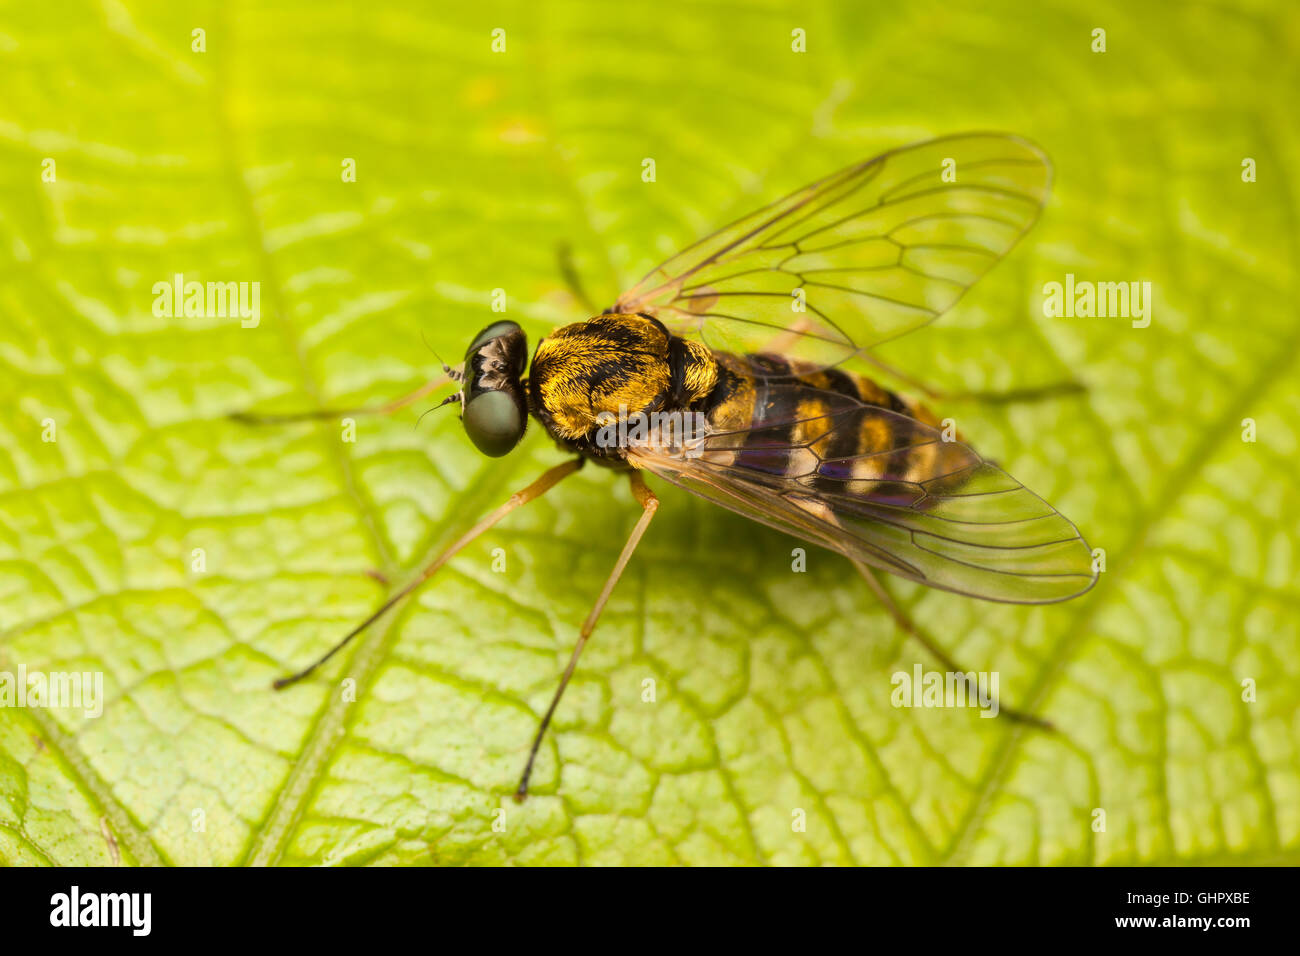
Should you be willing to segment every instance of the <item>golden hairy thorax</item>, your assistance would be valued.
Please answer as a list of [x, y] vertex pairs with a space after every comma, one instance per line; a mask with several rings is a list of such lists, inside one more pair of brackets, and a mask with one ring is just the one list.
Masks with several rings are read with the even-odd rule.
[[617, 416], [687, 408], [707, 396], [717, 382], [717, 365], [706, 346], [671, 336], [662, 324], [651, 317], [633, 314], [606, 314], [559, 329], [538, 344], [529, 375], [529, 392], [532, 409], [555, 438], [577, 441], [599, 426], [598, 417], [603, 412]]

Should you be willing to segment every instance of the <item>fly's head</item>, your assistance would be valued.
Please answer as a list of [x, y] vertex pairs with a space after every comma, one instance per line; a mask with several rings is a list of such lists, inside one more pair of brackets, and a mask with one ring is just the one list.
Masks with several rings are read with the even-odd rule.
[[501, 457], [511, 451], [523, 437], [527, 423], [528, 410], [522, 378], [527, 364], [527, 343], [525, 333], [516, 322], [502, 320], [487, 326], [473, 340], [466, 351], [460, 399], [462, 403], [462, 422], [471, 441], [482, 453], [491, 457]]

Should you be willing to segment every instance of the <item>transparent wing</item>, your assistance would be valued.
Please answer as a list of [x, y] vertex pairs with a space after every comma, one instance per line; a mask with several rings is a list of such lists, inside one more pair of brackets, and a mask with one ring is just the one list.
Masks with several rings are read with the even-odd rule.
[[667, 447], [650, 443], [628, 449], [631, 463], [743, 516], [925, 585], [985, 599], [1017, 603], [1046, 603], [1064, 600], [1088, 590], [1095, 581], [1090, 550], [1074, 525], [1038, 496], [960, 442], [944, 441], [940, 431], [907, 416], [803, 385], [771, 385], [757, 406], [759, 418], [750, 429], [710, 434], [692, 444]]
[[1045, 154], [1030, 142], [1005, 134], [973, 133], [931, 140], [892, 151], [835, 173], [730, 225], [666, 261], [620, 297], [611, 311], [652, 313], [678, 335], [695, 338], [714, 349], [738, 354], [774, 350], [824, 367], [843, 363], [857, 354], [927, 324], [948, 309], [1017, 242], [1036, 220], [1050, 188], [1051, 168]]

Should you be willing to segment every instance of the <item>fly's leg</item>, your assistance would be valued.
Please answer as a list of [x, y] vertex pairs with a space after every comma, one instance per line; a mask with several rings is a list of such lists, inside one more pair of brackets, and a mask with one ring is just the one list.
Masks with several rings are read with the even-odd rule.
[[[902, 609], [894, 602], [871, 569], [860, 561], [849, 558], [885, 608], [904, 632], [915, 639], [932, 654], [946, 670], [955, 675], [966, 675], [968, 671], [960, 667], [916, 626]], [[1014, 721], [1054, 732], [1055, 728], [1045, 719], [1000, 705], [998, 713]], [[964, 676], [968, 686], [968, 694], [976, 690]]]
[[[556, 249], [557, 261], [560, 273], [570, 293], [587, 312], [588, 316], [593, 316], [601, 312], [590, 297], [583, 286], [579, 275], [574, 263], [572, 246], [566, 242], [561, 242]], [[605, 312], [611, 311], [606, 308]]]
[[[285, 424], [313, 420], [326, 420], [355, 415], [386, 415], [391, 414], [415, 402], [436, 390], [454, 381], [461, 381], [461, 372], [443, 363], [444, 375], [430, 381], [404, 396], [378, 405], [360, 407], [349, 409], [322, 409], [293, 413], [272, 413], [238, 412], [230, 413], [229, 418], [247, 424], [262, 425]], [[458, 396], [452, 396], [443, 402], [454, 400]]]
[[272, 686], [278, 690], [305, 678], [326, 662], [385, 613], [436, 572], [453, 556], [515, 509], [541, 496], [564, 478], [577, 471], [583, 465], [583, 459], [577, 458], [552, 467], [531, 484], [514, 494], [502, 505], [488, 515], [445, 550], [426, 567], [418, 577], [403, 587], [366, 619], [346, 635], [324, 655], [303, 670], [274, 681]]
[[640, 473], [634, 470], [630, 475], [631, 491], [643, 510], [592, 609], [581, 628], [579, 637], [532, 743], [527, 762], [514, 797], [516, 801], [522, 802], [527, 795], [529, 781], [541, 742], [574, 671], [580, 656], [606, 603], [657, 509], [659, 501], [646, 485]]
[[[970, 400], [993, 404], [1008, 404], [1039, 401], [1086, 392], [1086, 386], [1076, 381], [1064, 381], [1043, 386], [1015, 389], [1001, 392], [984, 390], [966, 391], [947, 391], [935, 388], [920, 380], [874, 357], [868, 352], [862, 352], [862, 356], [866, 361], [934, 401], [943, 402]], [[781, 353], [794, 347], [802, 335], [811, 328], [811, 321], [805, 316], [795, 321], [786, 329], [778, 334], [764, 346], [763, 351]]]
[[949, 391], [937, 389], [914, 377], [876, 358], [869, 353], [863, 353], [863, 358], [892, 377], [923, 393], [928, 398], [937, 402], [949, 402], [966, 400], [982, 402], [989, 404], [1006, 404], [1036, 402], [1065, 396], [1085, 393], [1087, 389], [1083, 383], [1070, 380], [1039, 386], [999, 391], [983, 390], [961, 391]]
[[1066, 380], [1045, 385], [1010, 389], [1005, 391], [977, 390], [946, 392], [940, 391], [935, 400], [944, 402], [963, 401], [972, 401], [995, 405], [1031, 403], [1087, 393], [1087, 386], [1075, 380]]
[[776, 335], [763, 346], [762, 351], [764, 352], [780, 354], [794, 347], [801, 337], [812, 326], [806, 315], [792, 322], [790, 326]]

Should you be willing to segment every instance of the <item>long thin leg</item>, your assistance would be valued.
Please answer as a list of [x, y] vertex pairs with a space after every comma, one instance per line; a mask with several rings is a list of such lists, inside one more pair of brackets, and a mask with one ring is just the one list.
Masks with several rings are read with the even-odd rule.
[[460, 380], [460, 372], [444, 364], [444, 375], [430, 381], [404, 396], [381, 404], [347, 409], [321, 409], [292, 413], [275, 413], [233, 412], [228, 417], [242, 423], [258, 425], [283, 424], [311, 420], [325, 420], [354, 415], [384, 415], [391, 414], [413, 403], [451, 382]]
[[435, 573], [452, 557], [477, 537], [490, 528], [515, 509], [543, 495], [561, 480], [579, 469], [584, 459], [577, 458], [553, 467], [528, 486], [512, 495], [504, 504], [488, 515], [440, 554], [419, 576], [406, 585], [345, 636], [325, 654], [309, 666], [298, 672], [275, 680], [272, 687], [279, 690], [306, 677], [327, 661], [398, 602]]
[[1007, 404], [1039, 401], [1074, 394], [1087, 392], [1086, 386], [1078, 381], [1070, 380], [1040, 386], [1020, 388], [1000, 392], [985, 390], [961, 391], [947, 391], [934, 388], [922, 381], [882, 361], [868, 353], [863, 353], [863, 358], [892, 377], [923, 393], [928, 399], [945, 402], [970, 400], [993, 404]]
[[[861, 357], [891, 377], [924, 394], [928, 399], [939, 402], [948, 402], [968, 400], [992, 404], [1026, 403], [1086, 392], [1086, 386], [1079, 382], [1071, 380], [1040, 386], [1020, 388], [1004, 391], [979, 390], [957, 391], [947, 391], [935, 388], [907, 373], [878, 359], [869, 352], [862, 352]], [[781, 353], [794, 346], [800, 337], [811, 325], [806, 315], [795, 321], [786, 329], [778, 334], [764, 346], [764, 351]]]
[[522, 802], [527, 795], [528, 784], [541, 742], [574, 671], [580, 656], [606, 603], [657, 509], [659, 501], [646, 485], [640, 473], [634, 470], [630, 475], [631, 491], [643, 510], [592, 609], [582, 626], [579, 637], [548, 708], [541, 722], [531, 747], [526, 765], [514, 797], [516, 801]]
[[574, 263], [571, 244], [562, 241], [557, 247], [557, 260], [560, 273], [567, 287], [582, 308], [586, 309], [589, 316], [597, 315], [600, 311], [587, 293], [582, 283]]
[[1067, 380], [1039, 386], [1015, 388], [1004, 391], [980, 390], [970, 390], [939, 393], [934, 400], [947, 402], [972, 401], [995, 405], [1039, 402], [1072, 395], [1086, 394], [1088, 387], [1079, 381]]
[[[886, 609], [904, 632], [914, 638], [924, 647], [951, 673], [961, 675], [968, 673], [965, 669], [960, 667], [940, 648], [921, 631], [892, 599], [869, 567], [857, 560], [849, 558]], [[1055, 729], [1051, 723], [1042, 718], [1017, 711], [999, 704], [999, 713], [1016, 722], [1022, 722], [1051, 732]]]
[[773, 353], [782, 353], [794, 347], [803, 333], [807, 331], [811, 324], [806, 315], [795, 320], [784, 330], [778, 333], [762, 346], [762, 351]]

